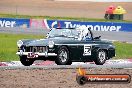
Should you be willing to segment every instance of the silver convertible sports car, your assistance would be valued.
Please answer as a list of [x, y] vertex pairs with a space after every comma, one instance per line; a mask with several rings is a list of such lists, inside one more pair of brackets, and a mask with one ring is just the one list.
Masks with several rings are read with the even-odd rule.
[[82, 29], [66, 28], [54, 28], [56, 29], [51, 29], [46, 38], [37, 40], [27, 39], [23, 39], [18, 41], [17, 44], [18, 48], [18, 52], [15, 54], [19, 55], [21, 63], [26, 66], [28, 66], [32, 65], [35, 60], [47, 60], [56, 61], [54, 62], [58, 65], [71, 65], [73, 61], [74, 62], [90, 62], [94, 61], [96, 65], [102, 65], [106, 62], [105, 61], [115, 56], [115, 46], [110, 42], [101, 40], [100, 37], [102, 36], [97, 37], [93, 37], [93, 34], [90, 28], [86, 29]]

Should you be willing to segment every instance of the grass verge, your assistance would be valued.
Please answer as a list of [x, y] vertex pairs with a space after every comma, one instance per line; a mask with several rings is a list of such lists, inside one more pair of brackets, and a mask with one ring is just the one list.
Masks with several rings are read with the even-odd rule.
[[132, 58], [132, 44], [125, 43], [119, 42], [114, 42], [114, 44], [116, 48], [116, 53], [117, 57], [116, 55], [115, 59], [119, 58], [120, 59]]
[[25, 38], [26, 39], [30, 38], [29, 39], [31, 38], [34, 39], [34, 38], [39, 39], [44, 37], [45, 36], [35, 35], [29, 35], [25, 34], [27, 35], [23, 34], [8, 34], [0, 33], [0, 61], [10, 61], [17, 60], [18, 62], [19, 59], [17, 55], [16, 56], [17, 48], [17, 43], [16, 45], [17, 40]]
[[99, 22], [132, 22], [131, 20], [108, 20], [104, 19], [90, 18], [85, 18], [81, 17], [83, 18], [69, 17], [57, 17], [51, 16], [53, 17], [49, 16], [36, 16], [24, 15], [20, 15], [10, 14], [6, 14], [0, 13], [0, 18], [30, 18], [43, 19], [57, 20], [66, 20], [79, 21], [86, 21]]
[[[19, 59], [19, 58], [16, 54], [17, 50], [17, 46], [16, 44], [17, 40], [22, 39], [39, 39], [45, 37], [42, 35], [36, 35], [20, 34], [14, 34], [0, 33], [0, 39], [1, 37], [0, 42], [0, 61], [11, 61], [15, 60], [18, 61]], [[114, 42], [114, 44], [116, 47], [116, 54], [117, 56], [113, 59], [121, 59], [132, 58], [132, 53], [131, 55], [132, 49], [132, 44], [123, 43], [119, 42]]]

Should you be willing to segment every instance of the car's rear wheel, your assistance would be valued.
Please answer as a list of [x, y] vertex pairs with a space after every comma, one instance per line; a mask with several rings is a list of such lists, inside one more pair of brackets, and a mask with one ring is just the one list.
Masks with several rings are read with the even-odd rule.
[[33, 64], [34, 60], [35, 59], [28, 59], [27, 56], [20, 56], [20, 60], [23, 65], [25, 66], [29, 66]]
[[71, 65], [72, 63], [70, 60], [69, 53], [69, 49], [68, 51], [67, 47], [63, 46], [59, 49], [57, 56], [57, 58], [55, 62], [57, 65]]
[[103, 65], [105, 62], [107, 58], [107, 55], [105, 51], [103, 50], [98, 50], [98, 51], [96, 55], [95, 64], [98, 65]]

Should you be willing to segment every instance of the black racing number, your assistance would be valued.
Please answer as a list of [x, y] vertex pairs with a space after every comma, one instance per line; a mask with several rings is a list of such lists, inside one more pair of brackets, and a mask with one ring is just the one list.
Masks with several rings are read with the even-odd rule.
[[89, 45], [84, 45], [84, 55], [83, 53], [84, 56], [89, 55], [91, 55], [91, 46]]

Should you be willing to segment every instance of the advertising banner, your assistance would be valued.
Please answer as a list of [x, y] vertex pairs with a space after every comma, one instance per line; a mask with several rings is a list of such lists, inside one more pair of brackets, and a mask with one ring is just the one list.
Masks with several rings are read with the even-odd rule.
[[121, 31], [123, 31], [132, 32], [132, 23], [128, 23], [116, 22], [86, 22], [74, 21], [60, 20], [47, 20], [48, 27], [51, 28], [55, 28], [59, 27], [64, 28], [77, 28], [81, 26], [82, 27], [84, 27], [89, 28], [90, 26], [91, 30], [100, 31], [118, 31], [116, 32]]
[[91, 30], [100, 31], [117, 31], [115, 32], [121, 31], [132, 32], [132, 23], [115, 22], [90, 22], [76, 21], [60, 20], [55, 20], [39, 19], [22, 19], [18, 18], [20, 19], [10, 18], [0, 18], [0, 27], [6, 27], [10, 28], [11, 26], [11, 28], [15, 27], [28, 28], [43, 29], [56, 28], [58, 27], [63, 28], [77, 28], [81, 26], [82, 27], [91, 28]]
[[0, 18], [0, 27], [6, 27], [10, 28], [11, 26], [11, 28], [15, 27], [19, 27], [28, 28], [30, 27], [29, 22], [30, 24], [30, 20], [28, 19], [22, 19], [8, 18]]
[[47, 20], [45, 19], [30, 19], [30, 28], [43, 29], [50, 29], [48, 27]]

